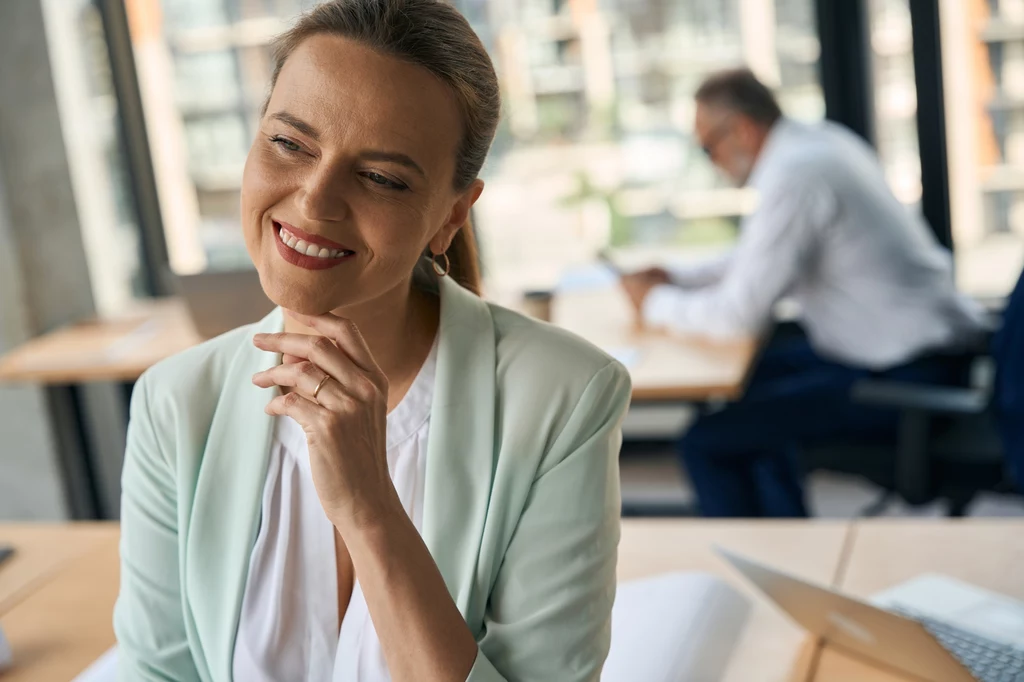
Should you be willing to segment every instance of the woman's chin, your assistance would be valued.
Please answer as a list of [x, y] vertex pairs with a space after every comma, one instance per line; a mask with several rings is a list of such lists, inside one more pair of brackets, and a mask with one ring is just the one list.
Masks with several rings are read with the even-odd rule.
[[311, 316], [320, 315], [331, 311], [339, 307], [339, 306], [327, 301], [319, 300], [312, 297], [300, 295], [270, 297], [275, 304], [287, 310], [298, 313]]
[[263, 281], [264, 294], [276, 305], [287, 310], [306, 315], [319, 315], [334, 310], [343, 305], [331, 297], [324, 295], [318, 295], [307, 290], [292, 286], [275, 286], [275, 283]]

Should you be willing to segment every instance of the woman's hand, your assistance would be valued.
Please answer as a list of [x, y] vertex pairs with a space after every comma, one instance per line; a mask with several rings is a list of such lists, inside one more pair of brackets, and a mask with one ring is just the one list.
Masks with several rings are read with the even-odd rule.
[[[389, 475], [386, 456], [386, 425], [388, 382], [373, 358], [362, 336], [353, 323], [330, 313], [313, 317], [288, 312], [297, 320], [323, 336], [292, 333], [256, 334], [254, 344], [260, 349], [284, 354], [291, 361], [253, 375], [253, 383], [261, 387], [286, 386], [290, 391], [274, 398], [265, 409], [268, 414], [290, 416], [301, 425], [307, 437], [313, 481], [326, 514], [343, 535], [345, 529], [363, 527], [381, 520], [402, 507]], [[325, 377], [329, 377], [322, 386], [314, 399], [316, 388]]]

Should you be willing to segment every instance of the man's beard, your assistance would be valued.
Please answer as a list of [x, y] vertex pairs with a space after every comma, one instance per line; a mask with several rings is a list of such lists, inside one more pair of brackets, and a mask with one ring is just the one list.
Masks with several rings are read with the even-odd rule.
[[729, 178], [736, 187], [741, 187], [745, 186], [752, 172], [755, 160], [753, 155], [745, 154], [735, 158], [733, 164], [732, 172], [729, 173]]

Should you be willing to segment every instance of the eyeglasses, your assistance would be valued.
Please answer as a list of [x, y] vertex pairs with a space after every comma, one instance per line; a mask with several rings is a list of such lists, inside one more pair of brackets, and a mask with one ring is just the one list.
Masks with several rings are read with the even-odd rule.
[[709, 134], [706, 139], [702, 141], [701, 149], [709, 159], [713, 157], [713, 151], [729, 131], [733, 118], [729, 116], [716, 126]]

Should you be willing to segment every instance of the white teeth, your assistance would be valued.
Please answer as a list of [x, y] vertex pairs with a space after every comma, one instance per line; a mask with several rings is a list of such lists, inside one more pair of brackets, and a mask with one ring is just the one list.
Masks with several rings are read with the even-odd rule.
[[328, 249], [305, 241], [297, 238], [291, 233], [282, 227], [280, 230], [280, 240], [290, 248], [304, 255], [321, 258], [338, 258], [352, 253], [341, 249]]

